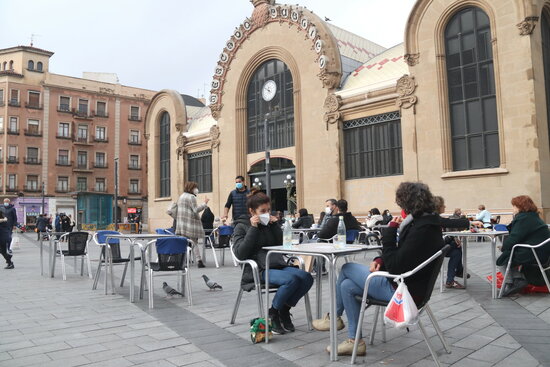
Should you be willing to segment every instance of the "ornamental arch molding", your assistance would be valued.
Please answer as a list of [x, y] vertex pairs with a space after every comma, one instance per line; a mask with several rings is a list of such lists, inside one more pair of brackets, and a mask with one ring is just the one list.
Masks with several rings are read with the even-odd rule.
[[166, 110], [166, 108], [160, 106], [167, 99], [174, 109], [175, 115], [171, 116], [171, 131], [176, 132], [185, 131], [187, 128], [187, 120], [185, 107], [181, 95], [177, 92], [173, 90], [164, 89], [154, 95], [148, 108], [145, 116], [144, 135], [148, 140], [158, 135], [158, 125], [160, 117], [163, 112], [171, 112]]

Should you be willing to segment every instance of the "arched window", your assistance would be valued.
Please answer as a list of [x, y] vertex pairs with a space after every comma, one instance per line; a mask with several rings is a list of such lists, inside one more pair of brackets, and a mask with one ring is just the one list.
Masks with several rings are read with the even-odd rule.
[[545, 85], [546, 94], [547, 116], [547, 120], [549, 135], [550, 137], [550, 17], [549, 10], [545, 9], [543, 12], [541, 21], [542, 43], [543, 61], [544, 65]]
[[3, 69], [4, 71], [7, 70], [7, 63], [5, 60], [3, 63]]
[[160, 173], [160, 188], [159, 193], [160, 197], [168, 197], [171, 195], [170, 188], [170, 116], [167, 112], [163, 112], [161, 116], [159, 130], [159, 145], [160, 149], [159, 153]]
[[[249, 84], [247, 94], [247, 119], [248, 153], [264, 151], [264, 129], [266, 118], [268, 126], [268, 142], [270, 149], [276, 149], [294, 146], [294, 116], [293, 93], [293, 80], [289, 69], [282, 61], [273, 59], [265, 62], [257, 69]], [[266, 102], [263, 97], [269, 97], [270, 92], [276, 92], [270, 102]]]
[[39, 61], [38, 63], [37, 61], [37, 70], [39, 71], [43, 71], [43, 63]]
[[496, 98], [490, 23], [487, 14], [477, 7], [469, 7], [460, 11], [452, 17], [445, 30], [445, 42], [451, 127], [453, 171], [478, 169], [496, 167], [500, 166], [500, 157]]
[[12, 59], [9, 63], [9, 70], [13, 70], [13, 63], [14, 63]]
[[34, 62], [33, 60], [29, 60], [28, 63], [28, 70], [34, 70]]

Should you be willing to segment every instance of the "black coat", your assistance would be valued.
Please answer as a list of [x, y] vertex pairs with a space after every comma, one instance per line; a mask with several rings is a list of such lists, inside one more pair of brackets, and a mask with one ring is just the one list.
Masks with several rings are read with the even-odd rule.
[[310, 229], [314, 222], [312, 216], [308, 215], [307, 216], [299, 217], [292, 225], [293, 228], [298, 229]]
[[11, 204], [7, 207], [3, 206], [5, 205], [0, 205], [0, 211], [3, 213], [4, 217], [8, 219], [6, 226], [11, 229], [18, 224], [17, 217], [17, 215], [15, 207]]
[[49, 223], [49, 222], [48, 218], [41, 216], [37, 218], [36, 228], [41, 232], [46, 232], [47, 227]]
[[[267, 250], [264, 250], [263, 247], [282, 245], [283, 235], [281, 227], [275, 223], [270, 223], [267, 227], [259, 223], [257, 228], [251, 225], [249, 216], [244, 215], [234, 222], [236, 224], [233, 236], [234, 245], [233, 250], [236, 257], [241, 260], [254, 260], [258, 265], [261, 274], [265, 270]], [[287, 267], [287, 263], [284, 259], [282, 254], [274, 254], [270, 256], [270, 269], [281, 269]], [[246, 265], [241, 282], [243, 286], [248, 285], [254, 281], [252, 271], [250, 267]]]
[[354, 216], [349, 212], [342, 214], [338, 214], [330, 218], [322, 228], [318, 235], [319, 238], [324, 239], [330, 239], [337, 234], [337, 232], [339, 221], [339, 219], [342, 215], [344, 218], [344, 223], [347, 230], [361, 230], [360, 224]]
[[[11, 240], [11, 232], [13, 227], [9, 226], [9, 221], [4, 221], [0, 222], [0, 243], [4, 246], [10, 245], [9, 244]], [[0, 218], [5, 218], [3, 212], [0, 211]]]
[[213, 213], [209, 207], [206, 207], [201, 216], [201, 220], [203, 228], [203, 229], [207, 230], [212, 230], [214, 227], [214, 223], [215, 217]]
[[[401, 274], [413, 269], [432, 256], [444, 246], [442, 234], [442, 222], [440, 216], [436, 214], [429, 214], [416, 218], [402, 229], [399, 235], [399, 243], [397, 243], [397, 232], [398, 228], [390, 227], [384, 229], [382, 238], [383, 252], [382, 256], [383, 260], [383, 266], [381, 270], [385, 270], [393, 274]], [[433, 265], [429, 265], [414, 275], [405, 280], [407, 286], [414, 300], [418, 304], [423, 300], [428, 290], [428, 282], [433, 270]]]
[[61, 230], [64, 232], [70, 232], [72, 229], [71, 224], [71, 220], [66, 216], [61, 219]]

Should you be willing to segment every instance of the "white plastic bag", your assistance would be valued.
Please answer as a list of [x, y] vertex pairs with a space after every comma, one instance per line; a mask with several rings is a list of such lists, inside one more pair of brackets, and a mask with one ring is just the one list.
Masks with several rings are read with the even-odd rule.
[[385, 323], [393, 326], [397, 328], [404, 328], [417, 323], [418, 319], [418, 314], [419, 312], [413, 299], [409, 292], [407, 287], [403, 281], [399, 279], [397, 288], [385, 311], [384, 316]]
[[14, 249], [16, 246], [19, 250], [20, 246], [20, 239], [18, 235], [14, 235], [12, 238], [10, 246], [11, 249]]

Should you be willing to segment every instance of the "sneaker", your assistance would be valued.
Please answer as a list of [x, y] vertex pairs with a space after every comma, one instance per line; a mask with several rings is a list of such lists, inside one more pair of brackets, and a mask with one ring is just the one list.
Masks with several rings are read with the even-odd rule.
[[448, 288], [461, 289], [465, 289], [464, 285], [463, 285], [458, 282], [454, 281], [452, 282], [446, 282], [445, 287]]
[[291, 318], [292, 314], [290, 312], [290, 307], [286, 306], [281, 310], [279, 310], [279, 317], [285, 330], [290, 332], [294, 332], [295, 331], [295, 327], [292, 322]]
[[[456, 277], [463, 278], [463, 272], [457, 272], [456, 275]], [[467, 277], [467, 279], [470, 279], [471, 276], [468, 272]]]
[[519, 292], [528, 285], [528, 282], [524, 279], [515, 279], [514, 278], [513, 283], [506, 283], [504, 287], [505, 287], [503, 291], [502, 296], [505, 297], [512, 295]]
[[198, 268], [204, 268], [206, 267], [203, 262], [202, 260], [198, 260], [197, 264]]
[[[330, 329], [330, 320], [329, 313], [327, 313], [322, 319], [314, 320], [313, 319], [312, 326], [315, 330], [322, 331], [329, 331]], [[344, 329], [345, 325], [341, 317], [339, 316], [338, 316], [336, 321], [337, 325], [337, 330], [339, 331], [343, 329]]]
[[9, 264], [3, 269], [14, 269], [14, 265], [13, 262]]
[[272, 333], [281, 335], [286, 334], [286, 331], [281, 322], [278, 310], [270, 309], [269, 316], [272, 326]]
[[[354, 339], [347, 339], [347, 340], [343, 342], [338, 345], [337, 352], [338, 356], [342, 356], [347, 355], [351, 356], [353, 352], [354, 343]], [[364, 340], [360, 340], [359, 345], [358, 343], [357, 354], [359, 356], [365, 356], [366, 354], [366, 344]], [[327, 352], [330, 353], [331, 349], [329, 345], [326, 349]]]

